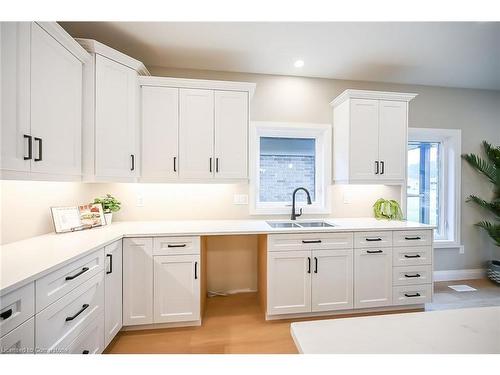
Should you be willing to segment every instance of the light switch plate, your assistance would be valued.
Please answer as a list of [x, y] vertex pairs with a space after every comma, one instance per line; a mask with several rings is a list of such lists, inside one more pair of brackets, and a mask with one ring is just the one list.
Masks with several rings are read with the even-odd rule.
[[233, 199], [233, 204], [238, 205], [247, 205], [248, 203], [248, 195], [246, 194], [234, 194]]

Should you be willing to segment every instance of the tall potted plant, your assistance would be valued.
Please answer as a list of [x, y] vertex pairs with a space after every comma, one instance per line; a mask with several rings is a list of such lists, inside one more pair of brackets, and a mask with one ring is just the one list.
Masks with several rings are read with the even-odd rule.
[[106, 224], [111, 225], [113, 212], [118, 212], [121, 208], [121, 202], [116, 199], [116, 198], [109, 194], [105, 194], [107, 195], [104, 197], [99, 198], [95, 198], [93, 203], [96, 204], [101, 204], [103, 208], [104, 214], [106, 220]]
[[[493, 197], [490, 202], [475, 195], [470, 195], [467, 200], [475, 203], [484, 209], [493, 214], [494, 222], [484, 220], [476, 224], [479, 227], [483, 228], [488, 234], [497, 246], [500, 247], [500, 146], [493, 146], [484, 140], [482, 144], [486, 156], [486, 160], [474, 154], [466, 154], [462, 156], [470, 165], [488, 179], [493, 185]], [[500, 260], [492, 260], [489, 262], [488, 277], [495, 282], [500, 283]]]

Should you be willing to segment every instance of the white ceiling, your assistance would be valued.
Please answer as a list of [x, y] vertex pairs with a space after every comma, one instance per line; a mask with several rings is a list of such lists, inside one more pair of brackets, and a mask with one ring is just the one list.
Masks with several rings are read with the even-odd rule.
[[[74, 36], [96, 39], [140, 60], [147, 66], [288, 75], [386, 82], [500, 90], [500, 23], [471, 22], [403, 23], [299, 23], [259, 22], [253, 23], [135, 22], [63, 22], [62, 26]], [[301, 68], [295, 68], [293, 64], [296, 59], [304, 59], [305, 65]]]

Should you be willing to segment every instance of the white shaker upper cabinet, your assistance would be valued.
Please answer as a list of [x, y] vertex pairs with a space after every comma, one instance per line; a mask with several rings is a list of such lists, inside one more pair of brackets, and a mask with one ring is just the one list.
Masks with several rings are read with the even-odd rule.
[[228, 179], [243, 179], [248, 178], [248, 92], [224, 91], [215, 91], [215, 178]]
[[[405, 179], [406, 173], [407, 145], [407, 112], [408, 103], [400, 101], [391, 101], [379, 100], [379, 153], [380, 167], [379, 180], [396, 180]], [[405, 123], [405, 126], [400, 125]]]
[[81, 175], [81, 137], [82, 115], [82, 63], [50, 35], [34, 22], [32, 26], [31, 45], [31, 131], [33, 138], [33, 155], [32, 172], [72, 175]]
[[141, 89], [142, 111], [142, 133], [141, 180], [146, 181], [150, 180], [157, 181], [175, 179], [178, 177], [179, 170], [178, 166], [179, 160], [178, 152], [179, 118], [179, 88], [144, 86]]
[[95, 167], [97, 176], [122, 177], [135, 177], [137, 173], [138, 158], [137, 139], [137, 93], [138, 87], [136, 82], [137, 74], [133, 69], [100, 55], [95, 55], [96, 76], [95, 113], [96, 131], [95, 136]]
[[180, 116], [179, 139], [179, 169], [180, 177], [186, 179], [207, 179], [212, 178], [215, 170], [214, 149], [214, 91], [201, 89], [180, 89]]
[[408, 102], [414, 98], [417, 94], [355, 90], [346, 90], [331, 103], [334, 108], [333, 141], [333, 177], [335, 183], [402, 184], [406, 179], [406, 165], [408, 114]]

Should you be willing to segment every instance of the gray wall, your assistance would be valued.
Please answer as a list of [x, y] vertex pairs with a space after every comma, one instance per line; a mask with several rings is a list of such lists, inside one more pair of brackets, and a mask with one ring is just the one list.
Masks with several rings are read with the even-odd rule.
[[[159, 67], [149, 67], [152, 75], [191, 78], [248, 81], [258, 83], [251, 109], [251, 120], [264, 121], [284, 121], [328, 123], [332, 121], [332, 113], [329, 102], [347, 88], [410, 92], [419, 94], [410, 104], [409, 127], [420, 127], [462, 129], [462, 153], [479, 152], [481, 140], [487, 140], [495, 144], [500, 145], [500, 91], [478, 90], [368, 82], [239, 73], [170, 69]], [[488, 198], [491, 194], [491, 186], [464, 162], [462, 168], [462, 188], [461, 235], [465, 253], [460, 255], [457, 249], [440, 249], [435, 252], [436, 270], [479, 268], [493, 256], [500, 257], [500, 250], [494, 246], [486, 235], [472, 224], [484, 218], [484, 213], [470, 203], [465, 203], [466, 197], [474, 192]]]

